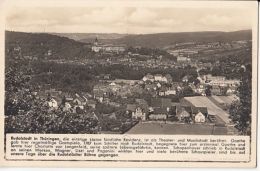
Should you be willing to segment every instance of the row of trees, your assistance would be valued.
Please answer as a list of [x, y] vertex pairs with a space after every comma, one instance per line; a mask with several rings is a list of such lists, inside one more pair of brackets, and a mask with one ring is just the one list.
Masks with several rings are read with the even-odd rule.
[[251, 135], [251, 119], [252, 112], [251, 108], [252, 102], [252, 68], [250, 64], [249, 64], [241, 72], [241, 78], [240, 85], [238, 89], [239, 94], [238, 95], [238, 96], [240, 100], [238, 101], [233, 102], [230, 108], [230, 117], [235, 125], [235, 126], [239, 131], [241, 134], [246, 135]]

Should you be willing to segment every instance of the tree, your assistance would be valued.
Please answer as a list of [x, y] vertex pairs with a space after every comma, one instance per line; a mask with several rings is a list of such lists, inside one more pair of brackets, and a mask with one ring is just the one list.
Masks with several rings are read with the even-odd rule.
[[183, 90], [183, 96], [188, 96], [193, 95], [193, 91], [191, 87], [189, 86], [185, 86]]
[[252, 75], [251, 64], [247, 65], [246, 69], [241, 71], [241, 74], [240, 85], [238, 89], [239, 93], [238, 95], [240, 100], [233, 103], [232, 104], [230, 108], [230, 117], [235, 125], [235, 126], [242, 135], [251, 135], [251, 113], [252, 93]]
[[211, 92], [212, 86], [208, 85], [205, 87], [205, 92], [206, 96], [211, 96]]
[[[5, 72], [5, 133], [71, 133], [97, 133], [97, 130], [99, 123], [96, 118], [88, 117], [91, 111], [87, 111], [83, 114], [77, 113], [71, 113], [63, 112], [62, 109], [52, 109], [45, 105], [45, 101], [35, 95], [32, 92], [37, 90], [37, 86], [33, 86], [30, 81], [30, 76], [27, 75], [33, 75], [33, 71], [27, 61], [21, 61], [18, 60], [14, 61], [10, 61], [9, 65], [7, 65]], [[52, 95], [48, 95], [49, 100]], [[63, 104], [65, 102], [63, 98]]]

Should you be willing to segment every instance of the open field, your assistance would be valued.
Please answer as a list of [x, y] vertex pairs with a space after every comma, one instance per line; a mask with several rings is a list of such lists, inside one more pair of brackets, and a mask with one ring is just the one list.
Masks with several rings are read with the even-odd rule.
[[215, 104], [209, 99], [207, 98], [209, 97], [200, 96], [196, 96], [194, 97], [185, 97], [184, 99], [189, 102], [193, 105], [197, 107], [207, 107], [208, 109], [208, 113], [211, 115], [216, 115], [220, 118], [226, 123], [229, 123], [229, 117], [228, 119], [229, 114], [225, 111]]
[[177, 134], [198, 135], [226, 135], [227, 133], [227, 128], [225, 127], [217, 127], [213, 125], [199, 124], [179, 124], [151, 123], [139, 123], [136, 125], [127, 132], [124, 134], [156, 134], [173, 135]]

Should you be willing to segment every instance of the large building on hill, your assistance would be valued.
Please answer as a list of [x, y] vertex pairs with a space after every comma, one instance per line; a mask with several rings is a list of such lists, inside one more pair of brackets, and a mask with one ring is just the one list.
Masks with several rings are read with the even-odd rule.
[[117, 45], [107, 44], [103, 44], [99, 43], [97, 38], [96, 38], [94, 43], [92, 47], [92, 51], [97, 52], [115, 52], [117, 53], [124, 52], [126, 48], [125, 49], [125, 45]]

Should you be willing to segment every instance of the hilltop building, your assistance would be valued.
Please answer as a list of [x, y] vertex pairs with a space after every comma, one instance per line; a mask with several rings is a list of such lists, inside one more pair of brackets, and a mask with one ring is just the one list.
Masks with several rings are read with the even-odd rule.
[[117, 45], [107, 44], [103, 44], [99, 43], [97, 38], [96, 38], [92, 47], [92, 51], [97, 52], [113, 52], [120, 53], [125, 51], [125, 45]]

